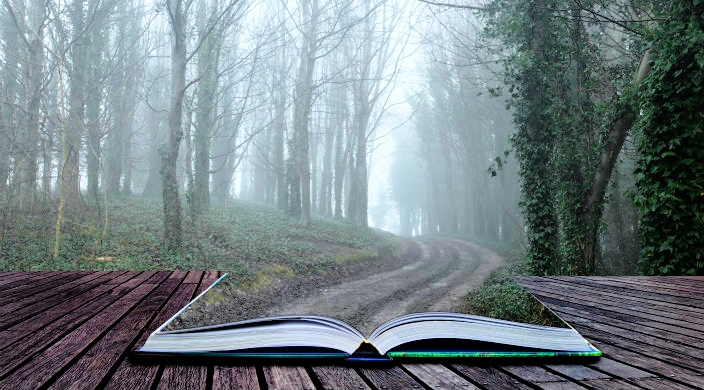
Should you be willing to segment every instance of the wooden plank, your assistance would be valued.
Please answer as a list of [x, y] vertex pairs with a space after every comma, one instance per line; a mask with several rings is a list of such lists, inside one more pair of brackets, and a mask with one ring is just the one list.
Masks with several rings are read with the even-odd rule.
[[617, 293], [632, 296], [636, 296], [665, 302], [676, 303], [683, 305], [688, 305], [691, 307], [703, 308], [704, 304], [701, 300], [688, 297], [678, 296], [662, 293], [661, 290], [650, 288], [641, 290], [617, 281], [607, 280], [600, 280], [596, 281], [592, 279], [579, 277], [572, 277], [568, 278], [560, 277], [551, 277], [551, 279], [561, 281], [565, 283], [581, 285], [602, 290], [608, 290]]
[[333, 389], [338, 390], [370, 390], [369, 386], [364, 381], [354, 369], [350, 367], [335, 365], [331, 365], [327, 366], [313, 366], [312, 370], [320, 383], [323, 389], [329, 390]]
[[202, 280], [197, 291], [197, 295], [203, 292], [204, 291], [214, 283], [219, 277], [217, 271], [206, 271], [203, 276]]
[[575, 364], [547, 364], [545, 367], [562, 375], [576, 381], [582, 381], [590, 379], [610, 379], [612, 376], [583, 365]]
[[559, 382], [545, 382], [534, 384], [535, 387], [542, 390], [587, 390], [587, 388], [577, 383], [568, 381], [561, 381]]
[[89, 282], [95, 280], [102, 278], [107, 278], [110, 273], [105, 271], [92, 273], [58, 287], [36, 294], [26, 297], [16, 299], [0, 307], [0, 317], [6, 314], [29, 306], [45, 300], [48, 298], [53, 297], [61, 293], [66, 292], [85, 285]]
[[689, 279], [694, 280], [701, 282], [704, 282], [704, 276], [681, 276], [681, 278]]
[[504, 371], [508, 372], [517, 377], [522, 379], [527, 382], [533, 383], [554, 382], [567, 382], [567, 379], [554, 374], [543, 368], [538, 366], [520, 365], [502, 365], [500, 368]]
[[256, 371], [255, 366], [227, 366], [215, 365], [213, 375], [212, 390], [228, 390], [232, 389], [247, 390], [259, 390], [260, 388]]
[[[593, 329], [584, 327], [575, 327], [582, 335], [591, 340], [595, 340], [608, 343], [618, 347], [636, 352], [659, 359], [666, 362], [678, 365], [695, 370], [704, 370], [704, 360], [690, 357], [678, 353], [678, 352], [655, 347], [646, 343], [632, 340], [624, 339], [616, 335]], [[595, 342], [598, 349], [600, 344]]]
[[[700, 292], [704, 292], [704, 284], [702, 284], [700, 280], [679, 276], [631, 276], [626, 279], [641, 282], [647, 282], [680, 287], [684, 287], [686, 290]], [[612, 276], [602, 276], [596, 278], [615, 278]]]
[[549, 369], [559, 373], [561, 375], [566, 377], [582, 386], [586, 386], [595, 389], [611, 389], [616, 388], [626, 390], [633, 389], [637, 390], [637, 387], [622, 380], [588, 367], [576, 364], [551, 364], [545, 366]]
[[596, 322], [589, 322], [585, 321], [581, 322], [573, 321], [578, 318], [569, 314], [561, 313], [561, 317], [580, 329], [586, 328], [608, 333], [614, 335], [619, 338], [625, 340], [631, 340], [638, 343], [643, 343], [654, 349], [673, 351], [678, 355], [682, 355], [699, 360], [704, 354], [703, 346], [704, 342], [691, 346], [678, 343], [674, 343], [665, 339], [660, 338], [622, 328]]
[[632, 379], [656, 377], [656, 375], [642, 370], [633, 366], [625, 364], [603, 356], [595, 362], [586, 364], [589, 366], [599, 370], [605, 372], [614, 377], [631, 380]]
[[[157, 388], [164, 388], [168, 389], [173, 388], [177, 389], [176, 385], [180, 385], [182, 383], [173, 382], [171, 377], [177, 375], [186, 375], [183, 373], [193, 372], [197, 371], [197, 374], [186, 383], [184, 388], [197, 388], [206, 386], [208, 368], [205, 366], [182, 365], [178, 364], [174, 365], [165, 365], [161, 377], [158, 378], [158, 384]], [[189, 271], [183, 280], [182, 285], [193, 285], [197, 289], [203, 284], [201, 281], [203, 275], [203, 271]], [[191, 299], [195, 298], [195, 293], [194, 295]], [[201, 383], [197, 381], [203, 381]]]
[[[0, 330], [4, 330], [17, 325], [21, 322], [31, 321], [32, 317], [42, 313], [73, 298], [77, 295], [81, 294], [100, 284], [100, 282], [87, 282], [80, 286], [75, 286], [67, 291], [58, 294], [54, 294], [50, 297], [6, 313], [0, 314]], [[52, 290], [47, 290], [43, 292], [29, 297], [38, 296], [36, 295], [51, 294]]]
[[315, 387], [310, 377], [303, 366], [288, 366], [274, 365], [272, 366], [264, 366], [263, 369], [264, 376], [269, 390], [314, 390]]
[[181, 365], [166, 365], [157, 387], [157, 390], [206, 390], [207, 370], [207, 366]]
[[143, 328], [179, 284], [179, 280], [171, 279], [160, 283], [170, 275], [170, 271], [159, 272], [161, 280], [152, 278], [149, 282], [161, 284], [154, 290], [137, 306], [118, 322], [94, 345], [77, 361], [71, 364], [70, 368], [50, 386], [50, 389], [64, 389], [68, 388], [95, 389], [121, 357], [127, 353], [132, 343], [139, 335]]
[[32, 272], [26, 272], [20, 271], [8, 272], [4, 271], [0, 272], [0, 289], [5, 287], [1, 287], [14, 282], [21, 280], [26, 280], [32, 278]]
[[638, 322], [650, 320], [655, 322], [659, 322], [682, 327], [700, 332], [704, 332], [704, 325], [673, 319], [666, 316], [661, 316], [656, 314], [646, 313], [642, 311], [636, 311], [617, 306], [606, 304], [603, 302], [594, 302], [576, 297], [572, 297], [564, 293], [556, 293], [531, 286], [525, 288], [541, 301], [545, 302], [544, 298], [549, 298], [556, 299], [560, 301], [584, 306], [597, 313], [605, 311], [607, 315], [614, 316], [616, 312], [625, 316], [617, 316], [617, 318], [628, 320], [632, 317], [638, 317]]
[[0, 286], [2, 286], [0, 293], [5, 294], [6, 291], [19, 287], [24, 286], [28, 288], [34, 286], [38, 283], [49, 281], [56, 278], [60, 278], [68, 272], [22, 272], [4, 281]]
[[5, 298], [10, 296], [14, 296], [19, 294], [23, 295], [27, 295], [58, 285], [63, 282], [77, 279], [90, 273], [87, 271], [61, 271], [59, 272], [42, 272], [32, 273], [31, 277], [23, 282], [22, 285], [14, 286], [6, 285], [0, 292], [0, 297]]
[[[151, 388], [153, 382], [156, 380], [160, 366], [157, 364], [138, 364], [128, 359], [123, 359], [118, 368], [110, 379], [105, 388], [107, 390], [131, 389], [136, 390], [147, 390]], [[149, 335], [191, 300], [195, 291], [196, 286], [192, 284], [180, 284], [174, 294], [145, 329], [139, 339], [134, 345], [137, 347], [143, 345]], [[185, 278], [185, 273], [181, 273], [181, 279]]]
[[443, 390], [447, 389], [458, 390], [480, 390], [475, 385], [455, 373], [449, 369], [439, 364], [404, 364], [403, 367], [428, 387], [437, 390]]
[[649, 355], [645, 355], [627, 350], [605, 343], [600, 343], [598, 347], [603, 351], [606, 357], [620, 362], [626, 364], [634, 366], [645, 371], [653, 373], [663, 377], [672, 377], [675, 381], [686, 384], [690, 384], [699, 387], [704, 388], [704, 376], [700, 375], [700, 371], [692, 370], [674, 365], [654, 358]]
[[[32, 305], [19, 308], [15, 310], [4, 313], [0, 317], [0, 331], [13, 325], [38, 312], [37, 307]], [[46, 293], [53, 295], [52, 292], [53, 288], [42, 289], [42, 286], [35, 286], [32, 290], [34, 291], [26, 295], [20, 295], [11, 297], [1, 298], [0, 299], [5, 299], [10, 302], [10, 305], [19, 300], [31, 300], [36, 295], [43, 295]], [[56, 283], [61, 286], [69, 283], [77, 278], [73, 277], [77, 275], [72, 275], [46, 285], [48, 286], [52, 286]], [[40, 303], [39, 308], [44, 307], [47, 303]], [[48, 301], [55, 304], [60, 303], [55, 301]], [[63, 300], [63, 297], [58, 298]]]
[[598, 390], [612, 390], [616, 389], [621, 390], [642, 390], [641, 388], [629, 383], [619, 379], [595, 379], [591, 380], [587, 380], [581, 383], [591, 389]]
[[[36, 356], [30, 361], [0, 381], [0, 388], [27, 389], [33, 389], [45, 385], [55, 375], [64, 368], [76, 357], [112, 326], [117, 320], [157, 286], [157, 284], [146, 282], [140, 284], [133, 290], [115, 302], [67, 335]], [[144, 273], [145, 277], [150, 277], [154, 273]]]
[[684, 305], [676, 299], [668, 299], [676, 302], [668, 302], [668, 300], [660, 300], [655, 298], [660, 294], [653, 293], [644, 297], [629, 293], [626, 291], [612, 291], [606, 286], [602, 286], [602, 288], [588, 287], [572, 283], [568, 281], [547, 281], [540, 284], [542, 286], [552, 286], [569, 291], [573, 294], [579, 296], [584, 295], [592, 298], [603, 298], [604, 301], [624, 303], [630, 305], [640, 305], [645, 304], [650, 308], [673, 313], [686, 313], [689, 315], [697, 316], [701, 318], [704, 314], [704, 308]]
[[668, 324], [656, 321], [649, 321], [642, 318], [616, 312], [604, 310], [596, 306], [587, 306], [541, 295], [533, 295], [540, 301], [554, 311], [563, 313], [572, 314], [572, 309], [580, 311], [580, 317], [586, 318], [587, 323], [590, 318], [601, 318], [610, 320], [617, 319], [625, 323], [636, 324], [662, 330], [692, 338], [704, 340], [704, 333], [696, 330], [681, 327], [676, 325]]
[[604, 314], [597, 315], [590, 311], [575, 308], [574, 305], [566, 306], [558, 306], [550, 305], [552, 310], [560, 317], [573, 316], [569, 323], [598, 323], [610, 325], [625, 329], [628, 329], [686, 345], [696, 345], [704, 342], [704, 333], [700, 333], [696, 331], [670, 325], [653, 326], [646, 322], [638, 322], [626, 321], [603, 315]]
[[[15, 342], [19, 339], [54, 321], [63, 315], [81, 306], [85, 305], [92, 300], [100, 296], [108, 290], [107, 286], [101, 286], [103, 281], [110, 278], [111, 274], [107, 274], [90, 282], [86, 283], [71, 290], [72, 298], [65, 300], [61, 300], [60, 304], [51, 304], [38, 306], [42, 311], [32, 317], [26, 318], [30, 314], [24, 315], [20, 315], [13, 313], [5, 314], [14, 318], [16, 314], [19, 319], [17, 323], [0, 332], [0, 350]], [[0, 322], [5, 322], [4, 318], [0, 317]]]
[[579, 295], [567, 288], [557, 288], [540, 285], [527, 288], [531, 293], [550, 297], [581, 304], [599, 307], [608, 310], [650, 319], [704, 332], [704, 326], [702, 322], [692, 318], [692, 315], [668, 312], [638, 305], [631, 305], [620, 300], [605, 300], [604, 298], [594, 297], [587, 295]]
[[634, 380], [634, 383], [643, 388], [650, 390], [681, 390], [702, 389], [699, 387], [689, 386], [684, 384], [678, 383], [673, 381], [668, 378], [658, 377], [654, 377], [652, 378], [643, 378]]
[[471, 366], [463, 364], [452, 364], [451, 367], [486, 390], [529, 390], [534, 388], [522, 383], [504, 372], [501, 371], [494, 367]]
[[203, 274], [203, 271], [189, 271], [188, 274], [183, 282], [184, 283], [192, 283], [196, 284], [199, 283]]
[[0, 379], [4, 378], [10, 371], [23, 364], [27, 360], [37, 354], [45, 348], [72, 331], [91, 317], [116, 301], [120, 299], [131, 290], [138, 286], [149, 275], [145, 274], [137, 278], [132, 279], [119, 286], [101, 285], [86, 293], [86, 303], [74, 310], [64, 315], [18, 342], [10, 345], [0, 353]]
[[376, 389], [391, 390], [401, 389], [406, 390], [411, 389], [422, 388], [420, 383], [419, 383], [399, 367], [397, 366], [390, 367], [377, 368], [367, 367], [361, 367], [359, 370], [368, 380]]
[[662, 294], [685, 297], [689, 297], [697, 299], [702, 299], [695, 295], [693, 296], [691, 289], [687, 287], [679, 285], [661, 282], [657, 282], [653, 280], [643, 279], [637, 279], [625, 277], [618, 277], [614, 278], [610, 277], [589, 277], [596, 281], [605, 280], [617, 282], [635, 289], [644, 290], [655, 290]]
[[121, 284], [130, 279], [136, 277], [141, 274], [142, 271], [129, 271], [111, 280], [106, 282], [107, 285], [117, 285]]
[[19, 296], [26, 297], [47, 290], [54, 288], [56, 286], [66, 283], [79, 278], [86, 274], [82, 272], [62, 272], [43, 279], [39, 281], [33, 280], [27, 281], [28, 284], [8, 289], [3, 289], [0, 293], [0, 300], [12, 300], [12, 298]]
[[544, 282], [539, 284], [536, 288], [542, 290], [560, 294], [568, 293], [572, 296], [579, 297], [586, 301], [604, 303], [629, 309], [695, 323], [700, 323], [704, 316], [704, 309], [665, 302], [658, 301], [647, 298], [632, 297], [601, 291], [597, 291], [591, 288], [578, 287], [574, 285], [552, 282]]

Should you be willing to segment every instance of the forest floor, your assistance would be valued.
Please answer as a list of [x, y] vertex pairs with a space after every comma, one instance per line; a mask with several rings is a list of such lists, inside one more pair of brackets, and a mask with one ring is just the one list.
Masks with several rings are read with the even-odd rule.
[[182, 250], [178, 253], [170, 253], [163, 246], [163, 207], [160, 200], [136, 196], [120, 196], [109, 200], [108, 226], [105, 226], [105, 206], [101, 203], [84, 205], [79, 209], [66, 215], [62, 236], [60, 258], [52, 258], [57, 210], [50, 204], [43, 204], [28, 213], [12, 213], [0, 206], [0, 270], [227, 270], [242, 283], [255, 288], [276, 279], [289, 280], [313, 278], [332, 273], [344, 273], [349, 269], [368, 263], [371, 271], [377, 270], [377, 263], [389, 263], [383, 267], [393, 267], [404, 247], [403, 242], [393, 234], [374, 229], [361, 229], [339, 219], [314, 215], [309, 226], [303, 226], [274, 207], [234, 200], [227, 205], [213, 204], [205, 215], [194, 222], [184, 210]]
[[326, 278], [311, 278], [294, 282], [271, 285], [263, 289], [242, 289], [236, 282], [218, 292], [225, 295], [224, 299], [218, 298], [185, 314], [183, 322], [177, 324], [176, 328], [207, 325], [258, 317], [291, 314], [311, 314], [331, 316], [349, 323], [365, 334], [369, 334], [379, 325], [395, 317], [414, 312], [437, 311], [461, 311], [466, 305], [466, 297], [469, 292], [482, 286], [491, 273], [505, 263], [505, 259], [494, 252], [472, 242], [452, 238], [426, 237], [419, 240], [404, 239], [405, 251], [399, 258], [382, 261], [371, 268], [367, 266], [347, 268], [344, 274], [330, 275]]
[[212, 205], [208, 213], [195, 222], [184, 216], [183, 250], [177, 254], [168, 253], [163, 247], [162, 203], [157, 200], [135, 196], [113, 198], [109, 205], [109, 224], [104, 226], [104, 208], [87, 206], [79, 212], [67, 215], [59, 259], [52, 259], [55, 213], [51, 206], [29, 214], [4, 215], [0, 222], [0, 270], [221, 270], [230, 272], [224, 284], [229, 292], [226, 307], [205, 310], [206, 324], [278, 314], [320, 314], [339, 318], [367, 332], [387, 320], [407, 313], [423, 311], [462, 311], [469, 292], [481, 287], [493, 271], [506, 263], [505, 258], [476, 243], [447, 237], [402, 238], [380, 230], [359, 228], [341, 220], [315, 215], [309, 226], [303, 226], [275, 208], [246, 202], [234, 201], [226, 206]]

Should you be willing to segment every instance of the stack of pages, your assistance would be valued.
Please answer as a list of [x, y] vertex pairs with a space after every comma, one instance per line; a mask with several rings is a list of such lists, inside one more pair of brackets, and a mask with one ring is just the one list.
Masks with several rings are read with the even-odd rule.
[[584, 339], [578, 332], [556, 317], [556, 322], [562, 326], [547, 326], [515, 322], [467, 314], [439, 312], [413, 313], [392, 319], [376, 328], [372, 333], [366, 336], [349, 323], [316, 313], [309, 315], [284, 315], [226, 321], [213, 325], [212, 315], [202, 315], [226, 303], [229, 290], [224, 276], [157, 329], [134, 353], [142, 355], [174, 355], [219, 356], [241, 358], [337, 358], [351, 360], [386, 360], [398, 358], [465, 357], [539, 357], [562, 356], [600, 356], [601, 352]]

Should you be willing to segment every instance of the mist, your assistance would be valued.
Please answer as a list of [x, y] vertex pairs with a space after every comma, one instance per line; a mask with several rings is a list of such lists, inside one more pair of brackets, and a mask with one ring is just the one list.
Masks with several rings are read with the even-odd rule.
[[[524, 108], [515, 101], [532, 86], [511, 87], [511, 80], [522, 80], [518, 64], [524, 47], [501, 34], [502, 13], [491, 4], [440, 5], [432, 2], [396, 0], [259, 0], [172, 0], [157, 2], [138, 0], [6, 1], [0, 13], [1, 31], [0, 191], [3, 195], [3, 232], [12, 228], [12, 215], [49, 213], [56, 216], [54, 257], [59, 256], [62, 230], [82, 213], [94, 213], [108, 221], [108, 203], [128, 195], [163, 201], [163, 247], [176, 252], [183, 244], [183, 226], [194, 223], [213, 206], [243, 201], [271, 206], [306, 227], [318, 216], [336, 218], [362, 228], [372, 227], [404, 236], [446, 235], [525, 248], [533, 247], [531, 210], [529, 164], [521, 142]], [[583, 192], [605, 201], [591, 223], [589, 251], [597, 253], [589, 266], [626, 272], [634, 270], [639, 247], [636, 241], [638, 214], [624, 194], [634, 188], [635, 139], [625, 136], [609, 163], [608, 176], [590, 187], [607, 115], [591, 106], [579, 106], [593, 115], [587, 139], [565, 133], [556, 145], [547, 140], [543, 166], [578, 189], [556, 186], [543, 202], [556, 207], [551, 240], [574, 233], [565, 210], [578, 210], [588, 203], [569, 204]], [[642, 41], [628, 30], [584, 12], [581, 28], [596, 64], [586, 72], [595, 84], [613, 82], [615, 91], [625, 90], [625, 74], [637, 67]], [[585, 81], [568, 71], [563, 80], [566, 90]], [[574, 57], [564, 63], [582, 66], [593, 59]], [[576, 247], [565, 248], [556, 258], [573, 256]], [[594, 92], [591, 101], [600, 103], [611, 97]], [[572, 155], [588, 162], [563, 162], [559, 158]], [[570, 151], [566, 144], [587, 150], [584, 155]], [[550, 171], [535, 170], [535, 175], [550, 176]], [[556, 132], [545, 139], [559, 139]]]

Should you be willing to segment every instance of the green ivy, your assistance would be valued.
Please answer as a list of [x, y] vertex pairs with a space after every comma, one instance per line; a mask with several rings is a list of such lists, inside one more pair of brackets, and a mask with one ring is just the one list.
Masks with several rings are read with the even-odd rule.
[[651, 38], [654, 59], [649, 77], [645, 81], [642, 97], [643, 115], [641, 124], [642, 138], [639, 146], [640, 158], [635, 172], [637, 191], [634, 195], [634, 203], [641, 209], [640, 232], [642, 241], [641, 268], [646, 274], [683, 274], [704, 275], [704, 1], [700, 0], [673, 2], [670, 12], [670, 17], [656, 28]]

